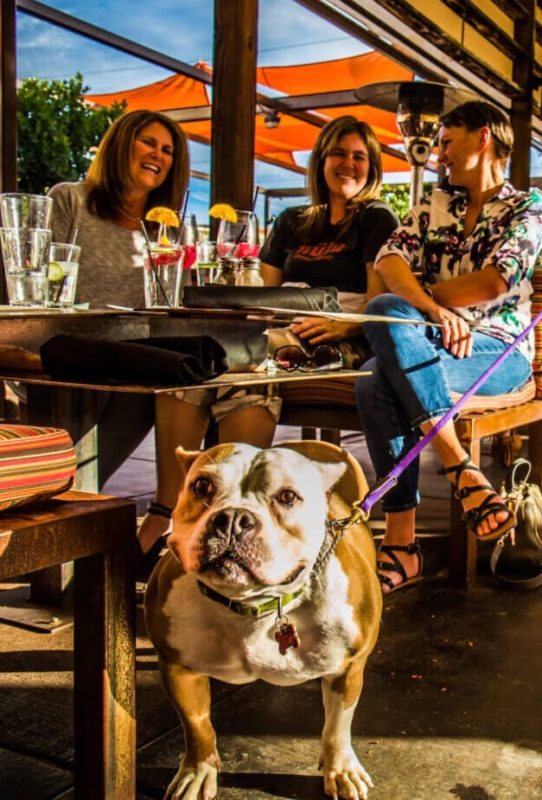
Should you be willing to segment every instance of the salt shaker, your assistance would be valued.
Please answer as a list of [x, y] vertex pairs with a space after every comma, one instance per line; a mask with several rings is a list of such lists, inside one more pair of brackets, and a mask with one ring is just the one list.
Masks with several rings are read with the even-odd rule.
[[263, 286], [264, 284], [260, 269], [260, 258], [249, 256], [240, 259], [236, 284], [242, 286]]

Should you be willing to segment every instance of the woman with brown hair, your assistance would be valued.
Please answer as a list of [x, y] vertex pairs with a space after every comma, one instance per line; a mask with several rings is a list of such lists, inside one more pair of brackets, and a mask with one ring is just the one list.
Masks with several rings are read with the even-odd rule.
[[81, 251], [76, 302], [88, 302], [93, 306], [118, 305], [132, 308], [143, 304], [143, 251], [144, 241], [141, 231], [141, 222], [148, 210], [156, 206], [164, 206], [179, 211], [185, 195], [189, 173], [189, 163], [186, 137], [177, 123], [160, 113], [146, 110], [137, 110], [123, 115], [114, 122], [103, 137], [84, 181], [56, 184], [48, 194], [54, 199], [52, 223], [53, 241], [70, 242], [76, 230]]
[[[289, 208], [280, 214], [261, 251], [262, 273], [266, 285], [280, 285], [286, 282], [302, 283], [316, 287], [335, 286], [339, 293], [339, 301], [344, 310], [361, 311], [369, 299], [380, 292], [383, 284], [372, 268], [378, 250], [399, 223], [392, 209], [379, 199], [382, 179], [381, 149], [374, 133], [368, 124], [349, 115], [333, 119], [322, 128], [311, 154], [308, 167], [308, 187], [311, 205]], [[361, 337], [361, 326], [334, 320], [307, 318], [293, 326], [293, 332], [312, 345]]]

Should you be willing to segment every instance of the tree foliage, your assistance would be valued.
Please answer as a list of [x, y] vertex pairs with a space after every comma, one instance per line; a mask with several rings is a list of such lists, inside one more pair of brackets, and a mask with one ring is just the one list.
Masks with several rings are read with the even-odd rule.
[[394, 210], [401, 221], [406, 215], [410, 206], [410, 188], [409, 184], [383, 184], [381, 191], [381, 199], [388, 203]]
[[88, 89], [82, 85], [82, 75], [78, 72], [75, 77], [68, 80], [45, 80], [30, 78], [23, 80], [17, 92], [17, 126], [18, 132], [17, 163], [18, 191], [43, 194], [60, 181], [79, 181], [85, 176], [92, 157], [91, 148], [96, 147], [109, 124], [124, 112], [125, 104], [114, 103], [110, 108], [93, 108], [81, 98]]

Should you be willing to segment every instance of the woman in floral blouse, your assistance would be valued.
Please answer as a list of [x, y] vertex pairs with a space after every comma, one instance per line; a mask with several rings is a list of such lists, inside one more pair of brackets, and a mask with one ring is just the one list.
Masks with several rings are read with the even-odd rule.
[[[389, 291], [371, 301], [365, 312], [429, 322], [425, 325], [365, 324], [365, 331], [375, 358], [364, 366], [372, 369], [372, 375], [358, 379], [356, 395], [370, 453], [378, 477], [385, 476], [403, 455], [453, 406], [450, 391], [465, 392], [530, 322], [531, 278], [542, 247], [542, 195], [515, 190], [503, 175], [513, 143], [513, 133], [506, 114], [488, 103], [473, 100], [440, 117], [439, 160], [446, 166], [449, 178], [412, 209], [402, 226], [392, 234], [377, 256], [375, 267]], [[418, 484], [419, 465], [417, 459], [399, 478], [396, 486], [384, 497], [386, 529], [378, 564], [383, 593], [410, 585], [422, 577], [422, 554], [415, 540], [415, 509], [419, 501]], [[515, 525], [515, 517], [472, 463], [457, 437], [451, 421], [431, 441], [444, 465], [442, 471], [454, 484], [462, 502], [468, 529], [482, 540], [495, 540]], [[530, 377], [534, 342], [528, 338], [507, 357], [480, 389], [479, 394], [494, 395], [518, 390]], [[412, 273], [422, 272], [422, 284]]]

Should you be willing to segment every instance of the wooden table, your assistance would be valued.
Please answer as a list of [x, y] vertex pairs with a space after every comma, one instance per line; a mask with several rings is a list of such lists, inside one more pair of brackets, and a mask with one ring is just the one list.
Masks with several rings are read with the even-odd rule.
[[[136, 737], [135, 724], [135, 582], [133, 561], [136, 537], [136, 508], [132, 501], [70, 491], [37, 507], [0, 515], [0, 580], [74, 560], [74, 712], [75, 800], [133, 800], [136, 795], [135, 768]], [[47, 735], [47, 723], [45, 719], [43, 735]]]
[[[267, 355], [267, 339], [265, 332], [269, 325], [268, 319], [252, 318], [254, 312], [225, 310], [197, 310], [180, 308], [166, 311], [121, 312], [109, 310], [67, 313], [54, 310], [0, 311], [0, 344], [18, 345], [37, 353], [41, 344], [51, 337], [60, 333], [98, 339], [126, 340], [169, 336], [206, 335], [217, 339], [225, 348], [231, 369], [249, 370], [264, 362]], [[0, 367], [0, 379], [19, 381], [26, 385], [28, 422], [37, 425], [50, 425], [66, 429], [72, 437], [76, 448], [78, 465], [76, 487], [88, 491], [99, 491], [112, 469], [100, 470], [100, 457], [121, 455], [118, 438], [122, 424], [128, 430], [130, 425], [122, 415], [127, 403], [120, 402], [108, 419], [118, 419], [118, 426], [111, 434], [101, 435], [100, 419], [103, 409], [104, 393], [129, 394], [143, 396], [176, 389], [199, 388], [203, 385], [213, 388], [226, 385], [254, 385], [326, 378], [325, 373], [299, 373], [275, 374], [251, 372], [239, 372], [223, 375], [198, 387], [115, 385], [52, 379], [43, 373], [19, 371]], [[30, 584], [32, 601], [42, 604], [58, 602], [71, 578], [70, 565], [60, 568], [41, 571]], [[356, 371], [328, 372], [329, 377], [336, 378], [338, 374], [359, 375]], [[103, 448], [114, 448], [105, 454]]]

